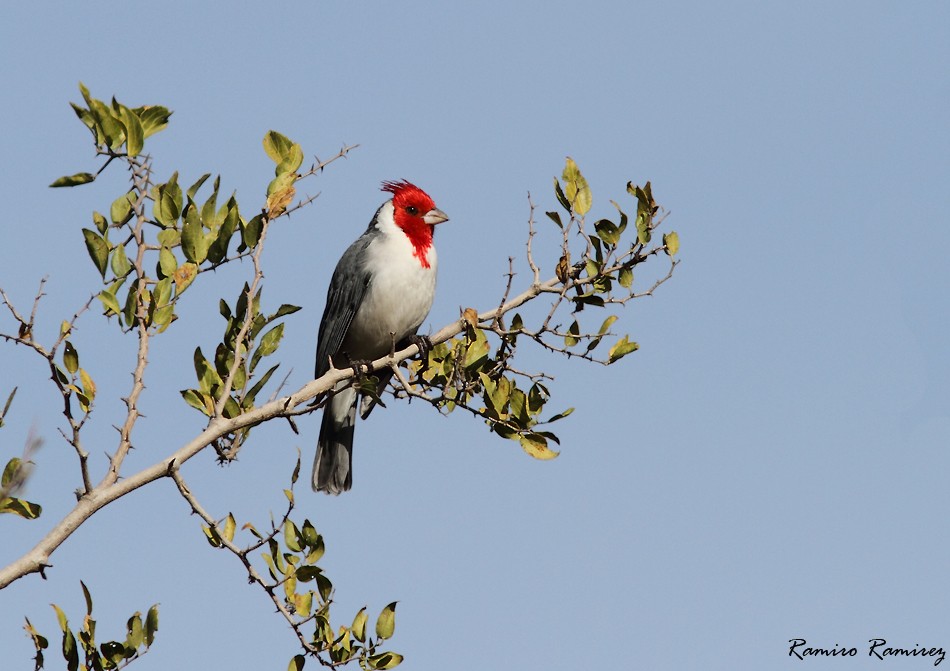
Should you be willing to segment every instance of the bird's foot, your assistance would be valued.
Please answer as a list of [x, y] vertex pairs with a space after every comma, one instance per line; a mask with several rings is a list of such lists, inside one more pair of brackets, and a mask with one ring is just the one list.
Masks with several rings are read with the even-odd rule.
[[355, 379], [361, 384], [364, 382], [371, 369], [372, 360], [349, 360], [349, 364], [353, 371]]
[[433, 347], [433, 343], [429, 337], [425, 335], [413, 335], [408, 338], [409, 343], [415, 345], [419, 348], [420, 358], [424, 369], [428, 364], [428, 357]]

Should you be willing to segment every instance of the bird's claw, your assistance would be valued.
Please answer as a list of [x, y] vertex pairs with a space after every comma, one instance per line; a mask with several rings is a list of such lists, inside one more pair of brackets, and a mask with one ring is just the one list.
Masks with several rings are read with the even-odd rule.
[[424, 368], [428, 363], [428, 357], [433, 347], [433, 343], [429, 337], [425, 335], [413, 335], [408, 338], [409, 343], [417, 346], [419, 350], [421, 360]]

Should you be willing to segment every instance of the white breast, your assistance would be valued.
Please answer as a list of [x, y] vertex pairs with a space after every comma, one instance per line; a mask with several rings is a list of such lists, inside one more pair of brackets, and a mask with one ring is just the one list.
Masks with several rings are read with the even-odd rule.
[[376, 237], [367, 249], [367, 265], [375, 270], [362, 303], [348, 331], [343, 348], [352, 357], [358, 359], [374, 359], [389, 353], [393, 344], [416, 332], [430, 311], [435, 293], [437, 258], [434, 246], [430, 246], [427, 256], [428, 267], [423, 266], [408, 238], [393, 222], [391, 202], [381, 209], [377, 225], [382, 234]]

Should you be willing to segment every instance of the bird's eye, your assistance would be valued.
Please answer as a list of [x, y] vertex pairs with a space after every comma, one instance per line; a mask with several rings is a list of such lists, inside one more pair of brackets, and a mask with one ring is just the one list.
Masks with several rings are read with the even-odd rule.
[[411, 215], [412, 216], [417, 216], [418, 214], [418, 210], [416, 207], [412, 206], [408, 206], [406, 209], [407, 213]]

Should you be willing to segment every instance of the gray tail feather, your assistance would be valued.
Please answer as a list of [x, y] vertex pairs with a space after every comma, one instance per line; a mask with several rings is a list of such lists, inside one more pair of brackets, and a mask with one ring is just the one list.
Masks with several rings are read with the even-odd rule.
[[337, 495], [350, 489], [352, 485], [352, 458], [353, 436], [357, 405], [357, 392], [352, 387], [338, 391], [324, 409], [312, 475], [312, 486], [314, 491], [322, 491], [328, 494]]

